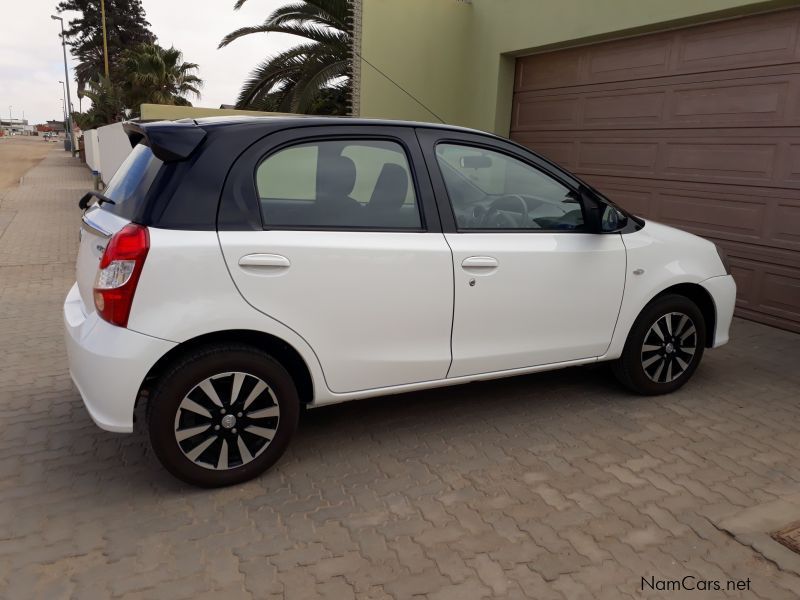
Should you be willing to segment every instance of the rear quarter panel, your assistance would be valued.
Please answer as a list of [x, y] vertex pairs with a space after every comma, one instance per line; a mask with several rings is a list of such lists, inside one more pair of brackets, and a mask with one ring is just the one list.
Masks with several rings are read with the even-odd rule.
[[252, 330], [274, 335], [294, 347], [306, 362], [314, 384], [315, 400], [326, 396], [328, 389], [317, 358], [312, 349], [300, 335], [288, 327], [258, 311], [245, 302], [233, 283], [222, 256], [216, 231], [194, 231], [168, 230], [150, 227], [150, 248], [136, 292], [128, 325], [129, 329], [176, 343], [182, 343], [205, 334], [231, 330]]

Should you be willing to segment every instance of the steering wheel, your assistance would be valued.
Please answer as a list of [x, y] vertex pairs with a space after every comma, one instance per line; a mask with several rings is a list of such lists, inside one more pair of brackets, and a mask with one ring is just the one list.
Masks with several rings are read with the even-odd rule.
[[[515, 194], [506, 194], [495, 199], [482, 216], [480, 225], [489, 228], [519, 228], [528, 226], [527, 220], [529, 209], [527, 202], [521, 195]], [[508, 204], [517, 204], [521, 209], [518, 219], [507, 212], [501, 212], [501, 210], [508, 210]]]

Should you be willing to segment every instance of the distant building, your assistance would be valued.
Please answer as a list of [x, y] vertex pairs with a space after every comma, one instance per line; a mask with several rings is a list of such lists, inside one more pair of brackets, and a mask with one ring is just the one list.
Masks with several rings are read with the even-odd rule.
[[27, 119], [5, 118], [0, 117], [0, 129], [2, 129], [5, 135], [16, 134], [21, 134], [26, 131], [30, 131]]
[[62, 134], [65, 130], [64, 120], [48, 120], [46, 124], [51, 130]]

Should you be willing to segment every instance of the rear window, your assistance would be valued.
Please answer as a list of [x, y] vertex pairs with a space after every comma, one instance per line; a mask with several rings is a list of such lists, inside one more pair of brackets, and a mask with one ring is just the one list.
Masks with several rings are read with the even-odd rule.
[[133, 149], [114, 175], [104, 191], [104, 195], [113, 200], [115, 204], [104, 204], [102, 209], [132, 221], [140, 214], [146, 195], [155, 177], [163, 163], [153, 155], [152, 150], [147, 146], [138, 143]]

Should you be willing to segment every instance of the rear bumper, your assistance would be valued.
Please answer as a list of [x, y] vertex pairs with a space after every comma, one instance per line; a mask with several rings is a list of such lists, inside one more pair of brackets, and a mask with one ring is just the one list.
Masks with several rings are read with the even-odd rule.
[[725, 344], [729, 341], [729, 331], [735, 306], [736, 296], [736, 286], [733, 277], [729, 275], [710, 278], [700, 283], [701, 286], [707, 290], [713, 299], [716, 311], [716, 324], [712, 347], [716, 348]]
[[99, 318], [94, 311], [87, 316], [76, 283], [70, 290], [63, 307], [66, 345], [71, 376], [93, 421], [101, 428], [113, 432], [133, 432], [133, 407], [142, 383], [153, 364], [177, 344], [111, 325]]

